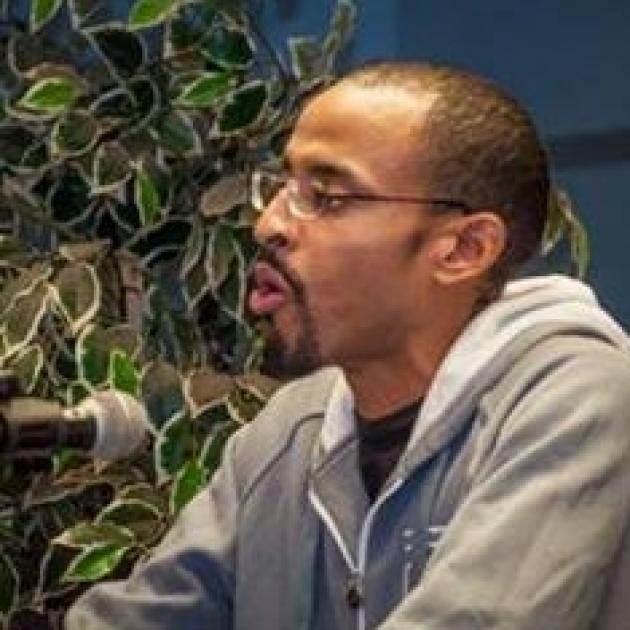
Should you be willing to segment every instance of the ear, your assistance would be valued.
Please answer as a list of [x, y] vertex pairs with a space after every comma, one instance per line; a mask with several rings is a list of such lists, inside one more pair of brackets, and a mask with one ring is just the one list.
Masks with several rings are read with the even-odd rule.
[[495, 263], [506, 247], [507, 233], [504, 221], [496, 213], [483, 211], [467, 215], [454, 217], [440, 234], [435, 236], [433, 251], [434, 277], [440, 284], [451, 284], [483, 276]]

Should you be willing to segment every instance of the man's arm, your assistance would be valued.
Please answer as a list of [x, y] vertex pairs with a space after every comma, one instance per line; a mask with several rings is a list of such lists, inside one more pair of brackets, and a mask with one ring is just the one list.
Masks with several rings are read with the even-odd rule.
[[450, 523], [432, 557], [420, 584], [408, 595], [379, 628], [383, 630], [581, 630], [590, 628], [596, 615], [611, 564], [618, 549], [628, 515], [630, 489], [630, 373], [626, 361], [591, 356], [575, 359], [543, 375], [509, 411], [505, 424], [487, 445], [474, 473], [472, 488]]
[[129, 580], [97, 584], [85, 593], [70, 610], [66, 618], [66, 630], [160, 630], [211, 627], [215, 630], [229, 630], [232, 626], [232, 604], [234, 576], [234, 545], [238, 504], [238, 493], [234, 474], [232, 453], [235, 441], [234, 435], [226, 446], [222, 465], [215, 475], [208, 489], [202, 492], [184, 509], [175, 526], [145, 564], [137, 566]]

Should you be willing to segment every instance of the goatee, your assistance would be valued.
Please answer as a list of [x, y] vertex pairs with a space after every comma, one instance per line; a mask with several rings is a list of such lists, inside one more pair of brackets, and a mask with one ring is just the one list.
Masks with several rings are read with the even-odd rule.
[[272, 322], [266, 322], [263, 328], [265, 343], [262, 358], [261, 371], [269, 376], [283, 380], [305, 376], [322, 367], [323, 363], [317, 342], [312, 320], [305, 308], [300, 308], [302, 326], [293, 348], [284, 340]]

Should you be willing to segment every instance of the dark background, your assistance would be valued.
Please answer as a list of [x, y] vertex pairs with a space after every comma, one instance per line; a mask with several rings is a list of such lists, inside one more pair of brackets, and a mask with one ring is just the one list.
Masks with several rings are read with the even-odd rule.
[[[551, 151], [555, 167], [554, 180], [567, 189], [591, 236], [592, 262], [587, 280], [594, 286], [603, 304], [626, 326], [630, 328], [630, 283], [626, 280], [630, 227], [627, 219], [630, 200], [630, 4], [625, 0], [400, 0], [358, 0], [358, 25], [352, 45], [343, 62], [345, 67], [376, 58], [420, 59], [447, 63], [470, 69], [490, 78], [511, 92], [533, 115]], [[264, 0], [263, 5], [263, 28], [279, 46], [288, 35], [325, 33], [334, 0]]]

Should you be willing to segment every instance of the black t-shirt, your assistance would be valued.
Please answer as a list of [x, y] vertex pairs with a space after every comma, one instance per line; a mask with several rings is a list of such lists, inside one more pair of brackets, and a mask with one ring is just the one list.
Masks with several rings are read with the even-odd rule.
[[421, 405], [421, 400], [415, 402], [383, 418], [367, 420], [355, 412], [359, 442], [359, 464], [365, 488], [371, 502], [374, 501], [384, 483], [394, 468], [406, 446]]

